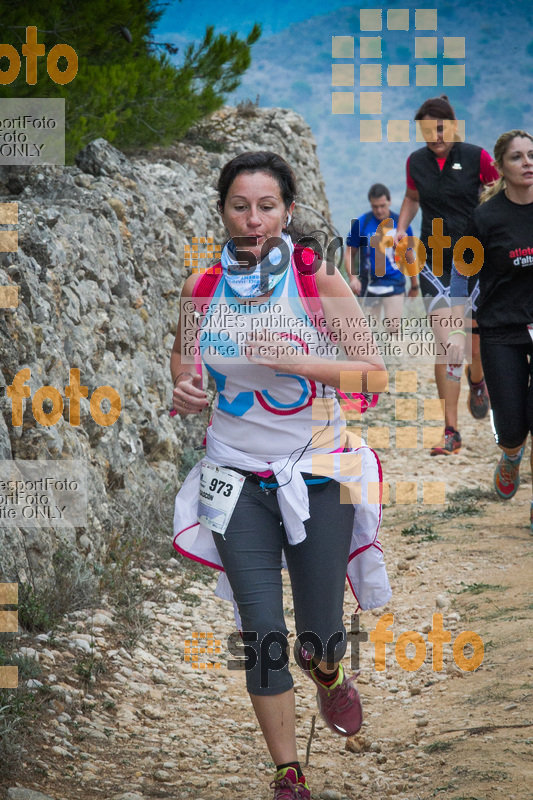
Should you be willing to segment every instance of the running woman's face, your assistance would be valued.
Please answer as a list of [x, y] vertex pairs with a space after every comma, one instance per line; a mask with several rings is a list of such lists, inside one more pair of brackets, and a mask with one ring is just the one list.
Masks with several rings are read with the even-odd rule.
[[453, 141], [444, 141], [444, 133], [446, 130], [446, 139], [452, 139], [457, 130], [457, 120], [444, 120], [426, 115], [420, 121], [420, 126], [428, 147], [435, 155], [438, 158], [446, 158], [454, 143]]
[[512, 186], [516, 188], [527, 188], [533, 186], [533, 141], [526, 137], [516, 137], [509, 142], [503, 158], [503, 162], [501, 171], [508, 186]]
[[286, 210], [277, 180], [266, 172], [243, 172], [238, 175], [230, 186], [222, 213], [222, 217], [231, 237], [249, 237], [249, 244], [241, 243], [238, 249], [249, 251], [259, 259], [264, 241], [274, 237], [281, 238], [281, 231], [286, 224], [288, 212], [292, 214], [294, 203]]

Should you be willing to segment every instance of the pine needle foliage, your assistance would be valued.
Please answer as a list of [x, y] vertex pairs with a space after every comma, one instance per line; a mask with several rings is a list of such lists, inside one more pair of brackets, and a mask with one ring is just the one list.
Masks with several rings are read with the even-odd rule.
[[[25, 0], [19, 3], [5, 4], [0, 22], [0, 42], [14, 46], [21, 56], [21, 69], [15, 81], [0, 87], [2, 97], [64, 97], [66, 101], [66, 163], [72, 163], [75, 154], [91, 140], [102, 136], [122, 149], [165, 144], [183, 137], [191, 126], [223, 105], [227, 95], [236, 89], [251, 60], [250, 48], [261, 36], [260, 26], [256, 24], [244, 40], [236, 34], [215, 34], [214, 26], [208, 26], [201, 43], [187, 46], [180, 66], [175, 66], [170, 57], [178, 49], [170, 43], [162, 43], [154, 40], [154, 28], [169, 4], [154, 0]], [[46, 63], [48, 53], [55, 44], [69, 44], [78, 54], [78, 73], [72, 81], [63, 85], [54, 82], [47, 73]], [[37, 82], [33, 86], [26, 83], [26, 65], [21, 46], [26, 42], [26, 26], [37, 26], [37, 42], [45, 45], [45, 55], [37, 58]], [[67, 69], [66, 59], [60, 58], [57, 65], [60, 70]], [[0, 69], [6, 71], [9, 65], [6, 58], [1, 58]]]

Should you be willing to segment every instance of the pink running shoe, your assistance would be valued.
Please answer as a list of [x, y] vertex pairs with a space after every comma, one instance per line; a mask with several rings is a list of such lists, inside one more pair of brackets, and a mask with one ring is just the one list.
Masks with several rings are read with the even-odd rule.
[[331, 687], [326, 687], [315, 677], [310, 656], [304, 648], [300, 648], [299, 655], [299, 664], [310, 676], [317, 686], [317, 703], [320, 714], [330, 729], [341, 736], [351, 736], [358, 732], [361, 727], [363, 719], [363, 712], [359, 695], [354, 683], [359, 673], [354, 674], [350, 678], [346, 678], [342, 664], [339, 664], [339, 673], [336, 681]]
[[305, 778], [298, 780], [298, 775], [295, 769], [291, 767], [278, 770], [275, 780], [271, 782], [270, 787], [275, 789], [273, 800], [311, 800], [311, 794]]

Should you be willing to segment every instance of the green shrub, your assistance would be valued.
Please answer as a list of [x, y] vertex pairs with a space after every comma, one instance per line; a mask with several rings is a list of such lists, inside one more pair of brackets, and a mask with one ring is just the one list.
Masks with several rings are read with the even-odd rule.
[[26, 582], [19, 582], [19, 594], [18, 615], [20, 627], [29, 632], [48, 632], [54, 629], [64, 615], [82, 608], [90, 607], [96, 600], [98, 592], [97, 578], [93, 570], [80, 555], [73, 552], [63, 543], [53, 556], [52, 561], [55, 576], [52, 585], [40, 588]]
[[36, 719], [41, 699], [40, 694], [24, 688], [23, 682], [31, 678], [39, 678], [42, 673], [39, 663], [32, 658], [14, 653], [16, 646], [15, 634], [4, 634], [0, 646], [0, 666], [17, 666], [19, 684], [16, 689], [0, 689], [0, 777], [7, 776], [20, 764], [23, 756], [23, 746], [26, 739], [26, 734], [32, 721]]
[[[71, 164], [75, 154], [91, 140], [102, 136], [120, 148], [164, 144], [182, 137], [193, 124], [222, 105], [227, 94], [234, 91], [251, 62], [250, 49], [260, 36], [260, 26], [254, 25], [246, 39], [239, 39], [236, 33], [215, 35], [213, 26], [208, 26], [202, 43], [186, 47], [181, 66], [175, 66], [169, 57], [178, 50], [169, 43], [157, 43], [152, 37], [153, 29], [164, 12], [164, 6], [153, 0], [48, 0], [28, 0], [24, 4], [12, 3], [3, 8], [0, 26], [1, 41], [12, 45], [19, 50], [25, 40], [24, 28], [30, 24], [37, 26], [37, 43], [45, 45], [45, 55], [58, 43], [70, 45], [78, 54], [78, 73], [69, 83], [62, 85], [54, 82], [47, 73], [46, 57], [37, 58], [37, 82], [33, 85], [27, 84], [24, 63], [16, 79], [2, 88], [2, 96], [17, 98], [37, 97], [66, 98], [66, 160]], [[57, 63], [60, 71], [67, 66], [62, 56]]]

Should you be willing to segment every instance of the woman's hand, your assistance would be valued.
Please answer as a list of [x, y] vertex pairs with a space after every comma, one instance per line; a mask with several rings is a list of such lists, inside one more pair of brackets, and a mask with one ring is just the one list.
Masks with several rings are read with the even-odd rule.
[[202, 378], [199, 374], [183, 373], [178, 379], [173, 392], [173, 408], [181, 415], [201, 413], [209, 404], [206, 392], [201, 389], [202, 382]]

